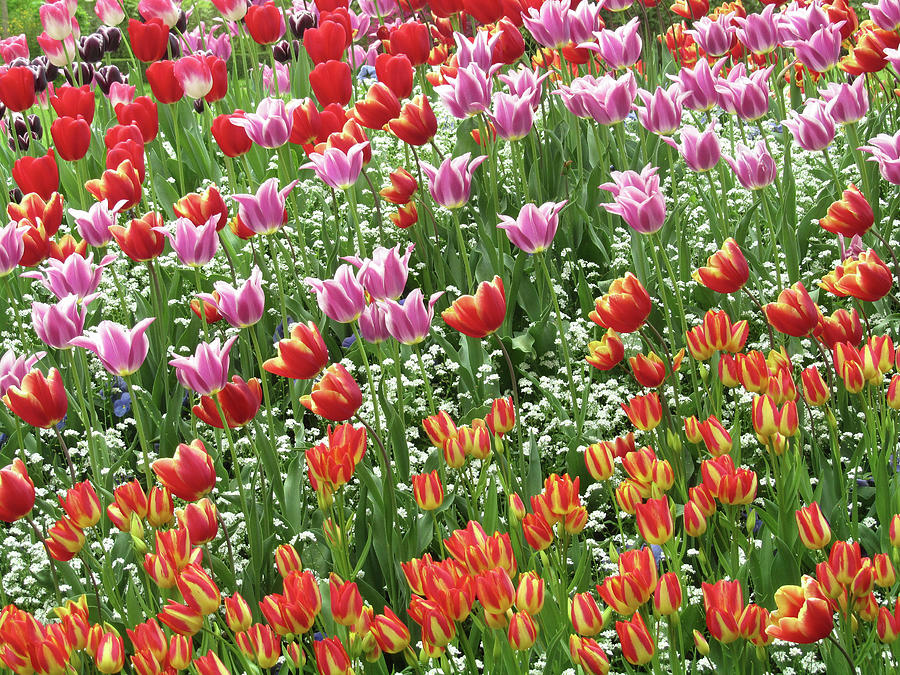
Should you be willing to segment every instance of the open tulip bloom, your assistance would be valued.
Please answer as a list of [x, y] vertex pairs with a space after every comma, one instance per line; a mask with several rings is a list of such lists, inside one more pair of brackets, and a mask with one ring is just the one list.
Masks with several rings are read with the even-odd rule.
[[900, 669], [900, 480], [900, 249], [899, 0], [777, 2], [586, 0], [213, 0], [202, 7], [179, 0], [97, 0], [82, 12], [75, 0], [44, 0], [12, 8], [12, 35], [0, 38], [0, 126], [6, 198], [0, 232], [0, 670], [18, 675], [61, 673], [242, 675], [246, 673], [513, 673], [888, 673]]

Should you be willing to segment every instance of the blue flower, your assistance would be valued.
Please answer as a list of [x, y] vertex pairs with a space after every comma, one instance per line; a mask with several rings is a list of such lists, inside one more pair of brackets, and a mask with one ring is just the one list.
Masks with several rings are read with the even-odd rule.
[[129, 392], [123, 392], [120, 396], [113, 401], [113, 414], [119, 418], [123, 417], [131, 411], [131, 398]]
[[55, 425], [56, 430], [62, 432], [65, 427], [67, 416], [67, 415]]
[[355, 343], [356, 339], [355, 335], [351, 335], [347, 337], [343, 340], [341, 345], [343, 349], [347, 349]]
[[[285, 331], [284, 322], [282, 321], [277, 324], [275, 331], [273, 335], [273, 344], [276, 344], [280, 340], [285, 338]], [[296, 322], [291, 316], [287, 316], [287, 323], [289, 327]]]
[[362, 65], [358, 73], [357, 78], [362, 81], [369, 80], [377, 80], [376, 72], [374, 67], [369, 65]]
[[4, 433], [0, 432], [0, 449], [2, 449], [9, 437], [6, 433]]

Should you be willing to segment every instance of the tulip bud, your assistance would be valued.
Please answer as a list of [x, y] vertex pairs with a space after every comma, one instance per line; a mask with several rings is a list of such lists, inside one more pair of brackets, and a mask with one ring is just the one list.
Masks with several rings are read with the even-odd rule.
[[148, 501], [148, 506], [147, 519], [150, 525], [155, 528], [159, 528], [173, 521], [174, 519], [174, 506], [171, 493], [164, 487], [155, 486], [151, 489]]
[[679, 579], [675, 573], [671, 572], [667, 572], [660, 577], [653, 597], [653, 603], [655, 612], [660, 615], [669, 616], [677, 613], [682, 603], [682, 591]]
[[442, 484], [437, 469], [427, 474], [415, 475], [411, 477], [413, 489], [414, 497], [420, 509], [424, 511], [432, 511], [440, 507], [443, 502], [444, 492]]
[[515, 612], [510, 619], [508, 634], [508, 641], [511, 647], [516, 651], [524, 651], [530, 649], [535, 643], [537, 636], [537, 627], [531, 615], [525, 612]]
[[287, 577], [290, 572], [303, 569], [302, 563], [299, 555], [293, 546], [289, 544], [282, 544], [277, 548], [275, 553], [276, 565], [280, 575], [283, 578]]
[[700, 631], [693, 629], [693, 635], [694, 643], [697, 650], [704, 657], [709, 655], [710, 651], [710, 647], [707, 641]]
[[520, 521], [525, 517], [526, 513], [525, 506], [520, 496], [514, 493], [509, 498], [509, 512], [511, 517], [519, 521]]

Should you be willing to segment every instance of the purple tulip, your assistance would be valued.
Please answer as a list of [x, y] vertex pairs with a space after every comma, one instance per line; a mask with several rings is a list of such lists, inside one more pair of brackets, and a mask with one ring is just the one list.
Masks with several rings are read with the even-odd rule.
[[633, 101], [637, 92], [637, 84], [632, 71], [628, 70], [617, 79], [608, 74], [598, 78], [588, 75], [573, 80], [571, 86], [561, 85], [555, 93], [559, 94], [563, 99], [564, 104], [571, 113], [580, 117], [590, 117], [600, 124], [613, 125], [625, 119], [631, 111]]
[[699, 172], [708, 171], [715, 167], [721, 157], [721, 150], [719, 140], [715, 133], [715, 120], [702, 132], [692, 125], [687, 125], [683, 127], [680, 134], [681, 142], [677, 143], [669, 137], [662, 137], [663, 141], [679, 151], [689, 168], [694, 171]]
[[437, 168], [426, 162], [419, 162], [421, 168], [429, 178], [429, 191], [435, 202], [448, 209], [460, 208], [468, 202], [470, 197], [472, 176], [476, 168], [487, 159], [487, 156], [479, 156], [469, 161], [472, 153], [466, 153], [459, 157], [448, 157]]
[[327, 185], [336, 189], [346, 190], [356, 183], [362, 170], [364, 150], [369, 146], [369, 141], [357, 143], [345, 151], [337, 147], [328, 147], [322, 153], [314, 152], [309, 155], [310, 162], [303, 165], [299, 169], [313, 169], [318, 177]]
[[635, 17], [625, 24], [614, 30], [604, 30], [594, 33], [597, 42], [584, 42], [578, 46], [598, 53], [605, 65], [615, 70], [628, 68], [635, 64], [640, 58], [642, 47], [642, 40], [639, 34], [640, 24], [639, 18]]
[[10, 349], [0, 356], [0, 398], [4, 397], [11, 386], [20, 386], [22, 379], [46, 353], [42, 351], [30, 356], [18, 356]]
[[706, 59], [700, 59], [693, 69], [682, 68], [676, 76], [667, 76], [679, 84], [682, 91], [686, 93], [683, 104], [687, 108], [700, 112], [708, 110], [715, 106], [718, 102], [718, 94], [715, 87], [718, 75], [725, 64], [725, 60], [720, 60], [711, 69]]
[[779, 38], [781, 45], [788, 46], [789, 42], [797, 40], [807, 40], [818, 30], [829, 25], [831, 21], [827, 13], [819, 3], [811, 3], [806, 6], [802, 6], [797, 2], [789, 4], [776, 18]]
[[103, 268], [113, 262], [117, 256], [113, 254], [105, 256], [96, 267], [92, 262], [94, 253], [89, 253], [86, 258], [78, 253], [74, 253], [62, 261], [50, 257], [46, 262], [46, 268], [43, 272], [37, 271], [23, 273], [21, 277], [39, 280], [42, 285], [60, 300], [68, 296], [76, 296], [80, 302], [97, 291], [102, 276]]
[[196, 296], [215, 308], [232, 327], [243, 328], [256, 324], [262, 317], [265, 307], [265, 297], [262, 288], [262, 273], [258, 267], [254, 267], [250, 277], [237, 288], [223, 281], [214, 282], [214, 288], [219, 296], [203, 293]]
[[6, 276], [16, 268], [24, 253], [24, 236], [29, 228], [27, 225], [20, 225], [16, 222], [10, 222], [0, 228], [0, 277]]
[[547, 202], [538, 207], [534, 204], [525, 204], [521, 209], [516, 219], [505, 215], [500, 215], [501, 223], [498, 228], [505, 230], [510, 241], [521, 250], [531, 254], [542, 252], [550, 247], [558, 228], [558, 214], [566, 204], [567, 200], [560, 202]]
[[211, 261], [216, 253], [219, 241], [216, 226], [220, 216], [216, 214], [209, 219], [204, 225], [197, 227], [188, 218], [178, 218], [173, 224], [175, 229], [174, 233], [162, 227], [152, 229], [165, 235], [168, 239], [180, 262], [186, 266], [195, 267], [200, 267]]
[[875, 4], [863, 3], [863, 7], [868, 10], [872, 21], [879, 27], [885, 30], [893, 32], [900, 30], [900, 0], [880, 0]]
[[664, 223], [666, 214], [665, 201], [659, 186], [659, 178], [656, 174], [657, 168], [648, 164], [639, 174], [631, 170], [623, 172], [614, 171], [610, 174], [614, 182], [600, 185], [598, 189], [607, 190], [613, 194], [614, 203], [602, 203], [601, 206], [609, 212], [620, 215], [630, 227], [640, 233], [647, 234], [658, 231]]
[[880, 172], [883, 178], [894, 185], [900, 185], [900, 130], [892, 136], [883, 133], [867, 141], [871, 144], [858, 149], [874, 155], [868, 160], [878, 162]]
[[220, 346], [220, 342], [218, 338], [211, 343], [201, 342], [197, 347], [194, 355], [186, 357], [178, 357], [168, 362], [176, 371], [176, 377], [183, 386], [201, 395], [213, 396], [223, 389], [228, 382], [229, 353], [238, 336], [233, 336]]
[[534, 112], [528, 99], [519, 97], [503, 92], [497, 92], [493, 98], [493, 110], [490, 115], [498, 137], [510, 141], [520, 140], [528, 135], [532, 131], [534, 120]]
[[127, 377], [138, 370], [146, 358], [149, 348], [149, 341], [145, 333], [156, 318], [150, 317], [140, 321], [130, 330], [121, 325], [107, 320], [101, 321], [93, 333], [73, 339], [69, 344], [87, 349], [95, 354], [109, 373], [122, 377]]
[[492, 51], [500, 35], [491, 36], [487, 31], [478, 31], [472, 39], [459, 32], [454, 32], [453, 37], [457, 47], [457, 59], [459, 68], [465, 68], [474, 63], [483, 71], [488, 71], [493, 64], [492, 59]]
[[107, 205], [107, 201], [103, 200], [94, 204], [86, 212], [69, 208], [69, 214], [73, 216], [75, 225], [80, 235], [91, 247], [105, 247], [113, 238], [109, 231], [110, 226], [117, 224], [118, 209], [125, 203], [120, 201], [111, 210]]
[[736, 16], [733, 21], [739, 26], [736, 30], [737, 38], [747, 49], [756, 54], [767, 54], [773, 51], [779, 44], [777, 25], [774, 15], [775, 5], [766, 5], [761, 13], [755, 14], [750, 14], [745, 17]]
[[477, 63], [470, 63], [467, 67], [458, 69], [456, 77], [447, 79], [447, 84], [434, 87], [435, 91], [450, 114], [459, 119], [463, 119], [487, 110], [490, 104], [492, 91], [492, 78], [499, 66], [493, 66], [485, 72]]
[[258, 105], [255, 112], [246, 112], [242, 118], [231, 118], [231, 123], [244, 129], [250, 139], [259, 146], [270, 149], [278, 148], [287, 142], [291, 134], [294, 103], [286, 104], [283, 100], [275, 98], [264, 98]]
[[525, 66], [523, 66], [518, 69], [507, 73], [498, 75], [498, 79], [502, 81], [507, 87], [510, 93], [517, 97], [527, 99], [533, 109], [537, 109], [540, 105], [542, 94], [542, 83], [549, 76], [549, 72], [541, 75]]
[[87, 304], [97, 296], [88, 296], [81, 305], [77, 296], [68, 296], [54, 305], [37, 302], [33, 302], [31, 308], [32, 324], [39, 339], [47, 345], [59, 349], [67, 349], [71, 346], [70, 341], [82, 335], [87, 313]]
[[367, 306], [358, 319], [359, 332], [362, 338], [368, 343], [375, 344], [382, 342], [390, 337], [386, 323], [386, 317], [387, 311], [383, 302], [372, 302]]
[[571, 3], [567, 0], [547, 0], [538, 8], [530, 8], [527, 14], [522, 15], [523, 24], [535, 40], [544, 47], [552, 49], [558, 49], [566, 45], [571, 41], [570, 10]]
[[858, 76], [852, 84], [840, 83], [829, 83], [825, 89], [820, 91], [821, 97], [826, 103], [826, 109], [837, 124], [847, 124], [857, 122], [867, 114], [869, 107], [868, 93], [864, 76]]
[[319, 307], [329, 318], [340, 323], [350, 323], [358, 319], [366, 306], [364, 288], [353, 272], [353, 268], [349, 265], [341, 265], [336, 272], [333, 280], [321, 280], [309, 277], [305, 278], [304, 282], [315, 292]]
[[601, 5], [590, 2], [580, 2], [574, 9], [570, 9], [569, 14], [569, 40], [577, 44], [585, 42], [590, 40], [599, 26], [599, 17], [601, 9]]
[[860, 235], [855, 235], [851, 238], [849, 248], [847, 245], [845, 235], [838, 234], [839, 249], [841, 262], [845, 261], [851, 257], [855, 258], [864, 252], [867, 248]]
[[769, 152], [764, 141], [760, 138], [753, 149], [747, 147], [738, 142], [736, 147], [737, 151], [734, 159], [725, 154], [721, 155], [725, 161], [729, 165], [743, 187], [751, 191], [763, 188], [771, 184], [777, 175], [777, 166]]
[[822, 73], [827, 72], [837, 65], [840, 60], [842, 38], [840, 29], [846, 21], [839, 21], [824, 26], [817, 30], [807, 39], [794, 40], [786, 42], [785, 46], [792, 48], [798, 61], [811, 70]]
[[646, 130], [659, 135], [670, 135], [680, 128], [682, 117], [682, 106], [681, 102], [686, 95], [681, 92], [680, 86], [676, 83], [665, 89], [658, 86], [654, 94], [639, 88], [637, 94], [641, 99], [645, 106], [635, 106], [639, 122]]
[[261, 184], [255, 195], [249, 194], [237, 194], [230, 197], [239, 203], [239, 215], [241, 222], [256, 234], [269, 234], [278, 230], [283, 226], [285, 220], [286, 198], [287, 194], [294, 188], [298, 181], [293, 181], [279, 191], [277, 178], [269, 178]]
[[402, 305], [394, 300], [386, 302], [386, 327], [391, 336], [399, 342], [408, 345], [418, 344], [428, 335], [434, 314], [434, 305], [444, 292], [440, 291], [431, 295], [426, 309], [422, 289], [415, 289], [407, 296]]
[[835, 134], [835, 122], [827, 110], [827, 106], [821, 99], [809, 99], [801, 112], [793, 111], [790, 119], [783, 121], [783, 125], [790, 130], [797, 144], [805, 150], [814, 152], [823, 150], [833, 141]]
[[729, 73], [727, 78], [719, 80], [716, 86], [716, 90], [719, 95], [719, 105], [728, 112], [736, 115], [744, 121], [754, 121], [762, 117], [768, 112], [770, 92], [768, 82], [773, 66], [761, 70], [757, 70], [747, 76], [744, 64], [738, 64]]
[[613, 12], [621, 12], [630, 8], [633, 4], [633, 0], [601, 0], [600, 5], [602, 9]]
[[352, 256], [341, 258], [359, 269], [356, 277], [363, 286], [366, 292], [375, 300], [397, 299], [401, 296], [406, 286], [409, 270], [409, 261], [415, 245], [410, 243], [402, 257], [400, 251], [400, 243], [392, 248], [378, 247], [373, 251], [372, 258], [363, 260], [357, 256]]
[[685, 31], [685, 33], [691, 35], [701, 49], [714, 58], [720, 57], [729, 52], [732, 47], [735, 36], [735, 29], [732, 25], [733, 12], [729, 12], [714, 19], [704, 16], [693, 24], [693, 28]]

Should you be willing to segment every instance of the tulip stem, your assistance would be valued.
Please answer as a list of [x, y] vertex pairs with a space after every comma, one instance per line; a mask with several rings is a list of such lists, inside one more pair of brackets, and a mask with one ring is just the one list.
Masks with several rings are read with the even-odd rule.
[[429, 380], [422, 357], [419, 345], [415, 345], [415, 351], [419, 367], [423, 379], [426, 395], [428, 401], [429, 409], [433, 416], [436, 412], [433, 398], [433, 394]]
[[146, 480], [146, 489], [149, 491], [153, 484], [152, 473], [149, 460], [149, 452], [148, 443], [144, 431], [137, 394], [131, 380], [131, 376], [126, 376], [125, 379], [129, 392], [140, 444], [142, 449], [143, 457], [144, 469]]
[[[255, 326], [250, 326], [248, 329], [260, 372], [260, 379], [262, 386], [264, 401], [266, 409], [267, 421], [269, 428], [269, 436], [273, 451], [276, 451], [277, 457], [275, 429], [272, 413], [271, 399], [266, 375], [268, 374], [264, 369], [264, 363], [258, 338], [256, 334]], [[283, 329], [287, 331], [286, 324]], [[214, 397], [217, 401], [218, 405], [218, 397]], [[279, 460], [279, 471], [281, 469]]]
[[542, 252], [538, 257], [546, 279], [555, 311], [557, 327], [566, 365], [570, 395], [571, 396], [572, 414], [574, 415], [577, 409], [577, 397], [571, 362], [569, 346], [563, 326], [562, 318], [562, 314], [558, 299], [548, 267], [545, 260], [545, 256]]
[[37, 538], [37, 541], [43, 543], [46, 554], [47, 553], [51, 575], [55, 591], [57, 603], [62, 604], [62, 597], [56, 567], [56, 562], [51, 553], [49, 547], [44, 538], [38, 525], [29, 514], [26, 518], [26, 522], [31, 526]]
[[465, 271], [467, 287], [465, 290], [467, 293], [474, 288], [473, 276], [471, 271], [468, 253], [463, 235], [459, 216], [457, 210], [454, 209], [451, 211], [456, 232], [458, 252], [463, 261]]
[[[220, 401], [217, 395], [213, 395], [212, 398], [215, 403], [229, 446], [232, 459], [233, 469], [236, 475], [242, 512], [245, 518], [249, 520], [251, 516], [247, 507], [247, 501], [240, 464], [238, 458], [236, 446], [233, 437]], [[251, 557], [253, 551], [251, 546]]]
[[232, 570], [236, 570], [235, 559], [229, 531], [225, 522], [219, 511], [217, 509], [216, 517], [220, 527], [223, 532], [230, 562]]
[[54, 426], [54, 430], [60, 446], [60, 448], [63, 454], [67, 464], [68, 470], [73, 486], [77, 482], [75, 469], [71, 457], [70, 453], [64, 440], [57, 426]]
[[495, 332], [493, 334], [504, 357], [510, 377], [516, 421], [519, 423], [516, 425], [517, 437], [519, 448], [519, 466], [520, 476], [525, 476], [524, 457], [524, 453], [521, 429], [522, 425], [517, 382], [514, 367], [509, 354], [499, 335]]
[[96, 451], [94, 444], [92, 423], [89, 417], [83, 383], [75, 360], [74, 349], [69, 349], [69, 358], [78, 393], [79, 412], [84, 430], [87, 437], [87, 441], [91, 471], [98, 486], [102, 485], [98, 469]]

